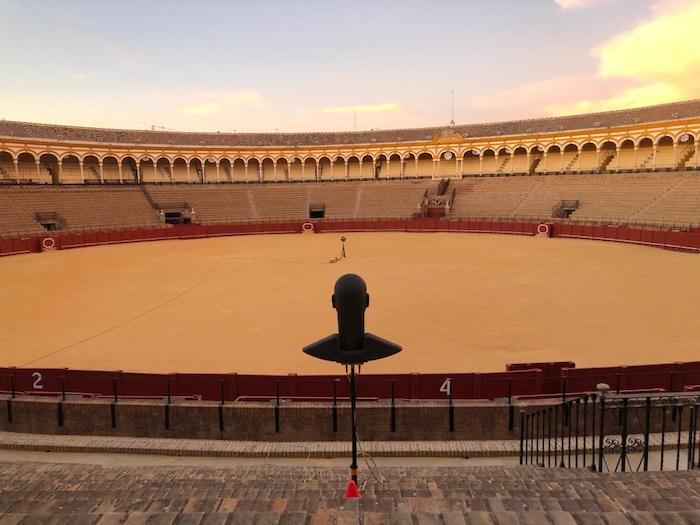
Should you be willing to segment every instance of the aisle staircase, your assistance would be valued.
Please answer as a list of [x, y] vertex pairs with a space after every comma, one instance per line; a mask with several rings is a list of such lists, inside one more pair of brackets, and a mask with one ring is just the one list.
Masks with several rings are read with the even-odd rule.
[[535, 154], [531, 155], [530, 162], [528, 168], [528, 175], [532, 175], [535, 173], [536, 169], [543, 159], [543, 155], [544, 154], [540, 153], [539, 154]]
[[453, 186], [450, 192], [450, 179], [444, 177], [436, 186], [432, 185], [426, 189], [421, 202], [421, 216], [442, 217], [449, 215], [450, 209], [456, 196], [456, 187]]

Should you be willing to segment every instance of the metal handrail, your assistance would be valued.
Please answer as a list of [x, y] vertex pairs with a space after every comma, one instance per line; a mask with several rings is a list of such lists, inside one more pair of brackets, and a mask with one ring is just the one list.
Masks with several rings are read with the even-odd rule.
[[[698, 436], [698, 415], [700, 407], [700, 392], [607, 393], [608, 385], [600, 385], [599, 391], [569, 399], [564, 398], [560, 403], [529, 411], [520, 411], [520, 442], [519, 459], [521, 465], [536, 464], [541, 467], [588, 468], [593, 471], [647, 471], [654, 468], [664, 470], [666, 453], [670, 450], [675, 455], [675, 470], [700, 468], [700, 440]], [[650, 453], [654, 449], [659, 451], [658, 462], [652, 466]], [[675, 445], [667, 447], [667, 439], [675, 436]], [[659, 435], [658, 444], [652, 444], [652, 434]], [[671, 427], [667, 421], [670, 411]], [[616, 460], [613, 467], [609, 458]], [[636, 464], [630, 459], [635, 455]], [[685, 454], [684, 464], [680, 459]]]

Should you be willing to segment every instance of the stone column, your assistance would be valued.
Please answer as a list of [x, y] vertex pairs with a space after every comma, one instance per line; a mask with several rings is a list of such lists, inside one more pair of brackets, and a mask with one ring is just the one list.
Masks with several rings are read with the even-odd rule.
[[560, 149], [560, 174], [563, 174], [564, 172], [564, 150], [562, 149]]
[[672, 167], [675, 169], [677, 165], [677, 150], [678, 144], [675, 142], [674, 141], [673, 148], [673, 163]]
[[577, 170], [580, 174], [582, 166], [582, 156], [583, 150], [579, 150], [578, 153], [579, 154], [578, 161], [578, 170]]
[[530, 172], [530, 167], [531, 153], [529, 149], [526, 152], [526, 159], [527, 173], [529, 176]]
[[549, 152], [545, 151], [542, 158], [543, 172], [545, 174], [547, 174], [548, 170], [546, 169], [548, 168], [547, 163], [548, 153]]

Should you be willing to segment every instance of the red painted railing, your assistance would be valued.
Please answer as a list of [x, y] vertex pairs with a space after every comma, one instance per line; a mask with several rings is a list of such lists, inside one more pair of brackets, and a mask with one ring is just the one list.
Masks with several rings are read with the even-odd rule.
[[[680, 391], [700, 384], [700, 362], [589, 368], [575, 368], [572, 362], [560, 363], [538, 363], [509, 366], [506, 372], [425, 374], [363, 374], [359, 376], [359, 393], [362, 397], [386, 399], [393, 396], [402, 399], [445, 399], [451, 391], [453, 399], [484, 399], [571, 395], [577, 393], [595, 391], [597, 383], [607, 383], [613, 391], [649, 391], [653, 390]], [[338, 398], [349, 396], [347, 377], [340, 375], [296, 375], [201, 374], [181, 373], [163, 374], [41, 368], [0, 368], [0, 391], [33, 394], [63, 392], [125, 397], [166, 397], [169, 391], [172, 396], [195, 396], [207, 400], [234, 400], [240, 398], [274, 398], [279, 387], [280, 396], [287, 398], [331, 399], [335, 388]]]
[[[135, 229], [115, 230], [87, 233], [48, 233], [44, 236], [4, 240], [0, 240], [0, 255], [8, 255], [37, 252], [47, 249], [63, 249], [106, 244], [169, 239], [186, 239], [221, 236], [280, 233], [300, 233], [305, 225], [313, 224], [314, 232], [395, 231], [400, 232], [460, 232], [535, 235], [538, 229], [538, 223], [510, 221], [464, 220], [448, 220], [433, 218], [415, 219], [347, 220], [299, 221], [240, 224], [208, 225], [179, 225], [154, 229]], [[640, 229], [621, 226], [555, 223], [548, 225], [549, 235], [554, 237], [605, 240], [696, 252], [700, 251], [700, 231], [695, 230], [687, 231]]]

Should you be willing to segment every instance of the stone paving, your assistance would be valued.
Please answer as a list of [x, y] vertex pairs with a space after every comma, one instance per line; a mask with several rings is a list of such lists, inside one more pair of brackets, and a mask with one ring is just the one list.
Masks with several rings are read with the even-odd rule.
[[650, 473], [598, 474], [583, 470], [545, 469], [529, 467], [380, 468], [375, 480], [365, 468], [361, 473], [362, 499], [346, 500], [342, 497], [348, 470], [336, 468], [263, 466], [224, 468], [194, 467], [103, 467], [94, 465], [0, 462], [0, 525], [65, 524], [89, 525], [186, 524], [289, 524], [310, 525], [331, 524], [464, 525], [577, 525], [599, 524], [612, 525], [653, 525], [700, 524], [700, 471]]

